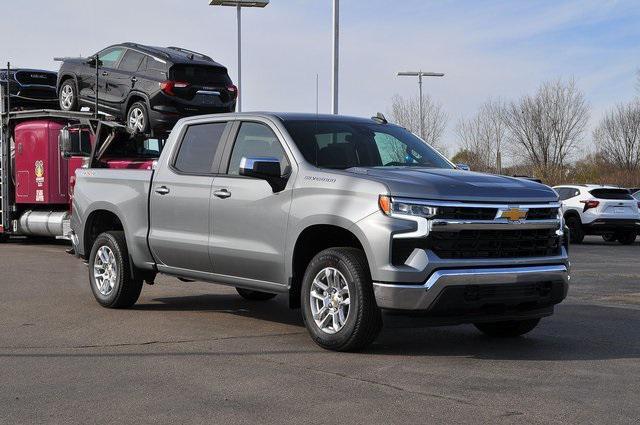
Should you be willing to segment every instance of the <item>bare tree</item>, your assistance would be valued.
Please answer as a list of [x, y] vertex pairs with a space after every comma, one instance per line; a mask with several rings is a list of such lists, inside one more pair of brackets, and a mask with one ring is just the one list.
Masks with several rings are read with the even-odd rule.
[[461, 142], [463, 150], [469, 152], [470, 165], [473, 170], [501, 173], [501, 152], [502, 146], [507, 136], [507, 128], [503, 116], [504, 105], [499, 101], [491, 99], [482, 105], [476, 115], [467, 120], [463, 119], [459, 121], [456, 130]]
[[640, 172], [640, 100], [636, 100], [626, 104], [619, 104], [605, 115], [593, 133], [593, 138], [602, 156], [612, 164], [630, 173], [636, 173]]
[[576, 86], [573, 80], [565, 83], [561, 80], [543, 83], [534, 96], [528, 95], [507, 105], [503, 115], [505, 124], [508, 128], [509, 138], [512, 144], [512, 154], [516, 157], [531, 163], [537, 176], [552, 184], [562, 179], [570, 155], [580, 143], [589, 117], [589, 110], [583, 94]]
[[391, 114], [393, 121], [412, 132], [418, 135], [433, 147], [440, 149], [445, 148], [439, 143], [445, 130], [448, 118], [441, 105], [432, 100], [428, 95], [423, 96], [423, 114], [422, 118], [423, 122], [423, 134], [420, 134], [420, 116], [419, 99], [418, 97], [406, 99], [399, 95], [395, 95], [392, 99]]

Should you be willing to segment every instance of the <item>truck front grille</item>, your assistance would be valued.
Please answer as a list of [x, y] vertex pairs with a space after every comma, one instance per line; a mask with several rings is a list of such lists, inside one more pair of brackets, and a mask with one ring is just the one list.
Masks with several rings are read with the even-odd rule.
[[496, 216], [497, 212], [497, 208], [480, 208], [456, 206], [446, 206], [442, 207], [438, 207], [438, 214], [433, 218], [441, 219], [464, 220], [493, 220]]
[[491, 259], [545, 257], [559, 255], [562, 242], [555, 229], [549, 228], [537, 229], [481, 230], [466, 230], [446, 232], [431, 232], [426, 238], [394, 239], [392, 249], [392, 265], [403, 265], [415, 248], [430, 250], [443, 259]]
[[510, 229], [508, 230], [464, 230], [456, 232], [433, 232], [425, 238], [426, 248], [431, 250], [441, 258], [447, 259], [498, 258], [513, 258], [553, 256], [559, 254], [561, 242], [554, 229]]

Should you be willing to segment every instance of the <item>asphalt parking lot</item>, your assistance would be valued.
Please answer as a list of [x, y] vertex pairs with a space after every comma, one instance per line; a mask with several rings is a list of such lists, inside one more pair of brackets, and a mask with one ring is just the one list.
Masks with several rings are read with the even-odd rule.
[[230, 288], [204, 283], [186, 283], [162, 276], [154, 286], [146, 286], [134, 310], [116, 311], [98, 307], [88, 285], [86, 266], [65, 252], [66, 245], [40, 245], [17, 241], [0, 245], [0, 424], [59, 423], [326, 423], [639, 423], [640, 412], [640, 242], [632, 246], [605, 243], [599, 238], [587, 238], [586, 244], [572, 247], [573, 278], [568, 299], [528, 337], [508, 341], [487, 339], [470, 326], [427, 328], [414, 319], [386, 317], [383, 333], [368, 351], [352, 355], [324, 351], [312, 343], [297, 311], [288, 310], [284, 296], [265, 302], [247, 302]]

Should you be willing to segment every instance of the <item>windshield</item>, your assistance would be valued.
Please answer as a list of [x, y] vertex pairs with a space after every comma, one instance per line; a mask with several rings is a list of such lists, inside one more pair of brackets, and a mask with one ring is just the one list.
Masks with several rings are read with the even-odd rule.
[[354, 121], [320, 120], [285, 120], [284, 124], [296, 145], [308, 162], [322, 168], [344, 169], [354, 167], [410, 167], [455, 168], [447, 160], [424, 142], [405, 129], [394, 125]]

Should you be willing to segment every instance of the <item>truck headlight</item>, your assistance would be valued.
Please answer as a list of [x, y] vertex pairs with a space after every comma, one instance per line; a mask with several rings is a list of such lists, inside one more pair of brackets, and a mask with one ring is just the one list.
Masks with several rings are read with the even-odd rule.
[[379, 195], [379, 208], [387, 215], [401, 215], [414, 216], [428, 218], [432, 218], [436, 216], [438, 212], [438, 207], [422, 204], [412, 203], [404, 201], [393, 201], [390, 196], [384, 195]]

